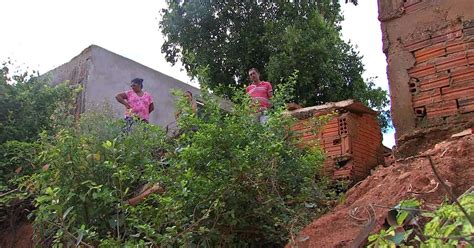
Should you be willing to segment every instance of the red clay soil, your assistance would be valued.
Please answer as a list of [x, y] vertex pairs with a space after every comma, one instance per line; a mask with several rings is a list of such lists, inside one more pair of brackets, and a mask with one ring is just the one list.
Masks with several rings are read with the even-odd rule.
[[[287, 247], [296, 247], [300, 248], [313, 247], [354, 247], [352, 242], [356, 237], [360, 237], [363, 232], [365, 222], [357, 220], [349, 216], [351, 210], [364, 208], [370, 204], [379, 206], [374, 208], [376, 213], [376, 222], [372, 232], [378, 231], [384, 222], [389, 209], [380, 206], [392, 207], [398, 204], [401, 200], [415, 198], [421, 199], [425, 208], [442, 202], [446, 198], [446, 193], [440, 184], [437, 188], [438, 182], [432, 170], [428, 159], [422, 155], [430, 155], [441, 177], [457, 197], [474, 185], [474, 134], [458, 138], [452, 139], [436, 144], [433, 148], [422, 153], [417, 156], [398, 161], [387, 167], [379, 167], [367, 178], [354, 186], [347, 192], [345, 201], [330, 212], [316, 220], [302, 230], [293, 242], [288, 243]], [[358, 211], [355, 217], [367, 219], [368, 215], [366, 211]]]
[[33, 239], [33, 227], [31, 223], [23, 222], [18, 224], [13, 227], [1, 231], [0, 236], [0, 248], [30, 248], [34, 247]]

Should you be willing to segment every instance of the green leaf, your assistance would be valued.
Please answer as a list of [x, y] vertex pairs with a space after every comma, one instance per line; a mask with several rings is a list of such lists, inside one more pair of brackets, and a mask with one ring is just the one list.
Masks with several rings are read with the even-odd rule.
[[70, 211], [75, 207], [73, 206], [69, 207], [63, 214], [62, 219], [65, 220]]
[[112, 147], [112, 142], [108, 140], [104, 142], [102, 146], [107, 149], [113, 148]]
[[396, 220], [397, 218], [397, 223], [398, 225], [402, 225], [409, 214], [409, 212], [407, 211], [402, 210], [398, 212], [397, 215]]

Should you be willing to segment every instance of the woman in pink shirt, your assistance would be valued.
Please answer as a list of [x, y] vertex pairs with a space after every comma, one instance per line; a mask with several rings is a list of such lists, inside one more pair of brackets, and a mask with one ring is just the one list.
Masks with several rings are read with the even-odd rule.
[[149, 122], [149, 117], [150, 113], [154, 110], [154, 106], [153, 101], [151, 95], [147, 92], [143, 91], [143, 79], [136, 78], [131, 81], [131, 90], [117, 94], [116, 97], [117, 101], [125, 106], [126, 109], [125, 114], [125, 119], [130, 120], [136, 117], [143, 121], [147, 123]]

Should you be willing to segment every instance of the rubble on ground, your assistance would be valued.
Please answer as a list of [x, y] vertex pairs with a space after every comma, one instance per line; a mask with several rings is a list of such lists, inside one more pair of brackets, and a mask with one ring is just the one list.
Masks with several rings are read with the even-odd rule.
[[[454, 194], [458, 196], [468, 189], [473, 186], [474, 178], [474, 152], [474, 134], [468, 134], [460, 137], [455, 137], [437, 144], [430, 149], [411, 157], [397, 160], [391, 165], [387, 167], [379, 166], [369, 177], [357, 184], [348, 191], [344, 200], [334, 209], [329, 213], [319, 218], [302, 230], [294, 240], [286, 247], [296, 247], [300, 248], [311, 247], [350, 247], [356, 237], [366, 236], [370, 233], [379, 231], [384, 222], [388, 211], [402, 200], [406, 199], [415, 198], [422, 200], [424, 208], [434, 208], [446, 198], [447, 194], [439, 184], [432, 170], [427, 156], [431, 156], [433, 162], [443, 180], [451, 189]], [[371, 204], [375, 211], [375, 227], [367, 232], [366, 223], [367, 211], [356, 211], [360, 209], [364, 209]]]

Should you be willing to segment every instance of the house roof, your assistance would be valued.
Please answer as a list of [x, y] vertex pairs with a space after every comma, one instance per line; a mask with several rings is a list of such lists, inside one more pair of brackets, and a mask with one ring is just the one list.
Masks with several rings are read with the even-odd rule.
[[332, 111], [348, 112], [362, 114], [366, 114], [377, 115], [378, 113], [372, 109], [366, 106], [362, 103], [358, 101], [351, 99], [347, 99], [349, 100], [345, 100], [337, 102], [329, 102], [325, 104], [308, 107], [299, 109], [292, 111], [288, 111], [288, 113], [295, 117], [299, 119], [303, 119], [308, 118], [312, 116], [316, 113]]

